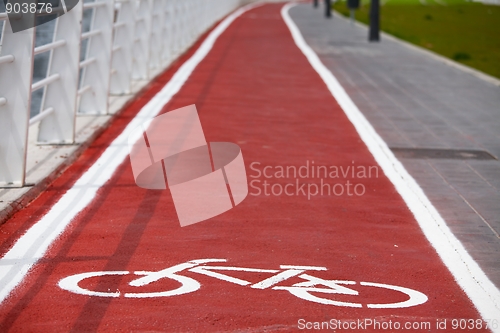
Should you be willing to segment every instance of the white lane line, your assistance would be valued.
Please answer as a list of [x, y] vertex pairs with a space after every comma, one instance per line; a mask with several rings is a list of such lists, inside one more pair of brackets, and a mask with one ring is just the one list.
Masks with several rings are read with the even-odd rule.
[[128, 138], [134, 129], [157, 115], [165, 104], [179, 91], [194, 70], [210, 51], [218, 38], [229, 26], [233, 21], [247, 11], [262, 4], [253, 4], [238, 9], [221, 22], [209, 35], [189, 60], [182, 65], [167, 84], [145, 105], [124, 130], [110, 145], [99, 158], [78, 180], [51, 209], [51, 210], [26, 232], [0, 260], [0, 302], [4, 301], [12, 291], [24, 279], [28, 272], [39, 259], [43, 257], [49, 247], [67, 227], [76, 215], [86, 207], [94, 198], [97, 192], [112, 176], [117, 168], [128, 155]]
[[[292, 35], [297, 46], [306, 57], [311, 65], [320, 76], [355, 128], [367, 147], [406, 203], [408, 207], [414, 215], [424, 234], [436, 250], [441, 259], [450, 271], [459, 285], [474, 304], [484, 319], [500, 318], [500, 292], [469, 254], [460, 242], [453, 234], [421, 188], [406, 170], [360, 111], [334, 76], [324, 65], [316, 54], [305, 41], [299, 30], [289, 15], [289, 9], [295, 6], [295, 4], [287, 4], [282, 9], [281, 14]], [[500, 333], [500, 327], [492, 331]]]

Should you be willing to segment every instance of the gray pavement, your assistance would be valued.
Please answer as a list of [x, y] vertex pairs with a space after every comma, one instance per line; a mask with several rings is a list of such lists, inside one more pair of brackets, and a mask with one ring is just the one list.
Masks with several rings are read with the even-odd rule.
[[[411, 175], [415, 178], [446, 221], [448, 225], [493, 282], [500, 288], [500, 160], [500, 87], [495, 82], [448, 64], [446, 60], [416, 49], [396, 39], [383, 36], [380, 43], [368, 43], [367, 38], [367, 28], [359, 24], [353, 25], [346, 19], [336, 14], [332, 19], [325, 19], [321, 8], [313, 9], [311, 4], [302, 4], [291, 9], [290, 14], [306, 40], [336, 77], [361, 111], [391, 148], [408, 148], [416, 154], [400, 154], [401, 150], [394, 150]], [[477, 150], [487, 152], [477, 159], [465, 151], [457, 154], [456, 150]], [[418, 148], [443, 149], [444, 156], [429, 155], [427, 150], [422, 151]], [[453, 150], [451, 155], [445, 158], [448, 150]]]

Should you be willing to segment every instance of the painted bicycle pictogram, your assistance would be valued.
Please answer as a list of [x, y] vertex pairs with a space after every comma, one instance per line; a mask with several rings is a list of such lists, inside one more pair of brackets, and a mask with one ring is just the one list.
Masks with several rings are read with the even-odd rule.
[[[211, 263], [222, 263], [228, 261], [225, 259], [198, 259], [175, 265], [159, 271], [100, 271], [80, 273], [66, 277], [60, 280], [58, 284], [61, 289], [74, 293], [88, 296], [105, 297], [148, 298], [177, 296], [198, 291], [201, 287], [201, 283], [190, 277], [180, 274], [185, 270], [254, 289], [270, 289], [280, 291], [286, 291], [295, 296], [304, 300], [327, 305], [358, 308], [405, 308], [419, 305], [425, 303], [428, 299], [426, 295], [416, 290], [400, 286], [370, 282], [361, 282], [346, 280], [328, 280], [311, 275], [309, 271], [327, 271], [327, 267], [310, 266], [280, 265], [280, 269], [268, 269], [207, 265]], [[129, 286], [140, 288], [154, 283], [164, 279], [170, 279], [182, 284], [177, 288], [163, 291], [151, 292], [140, 292], [100, 291], [90, 290], [80, 286], [84, 280], [107, 276], [125, 276], [128, 275], [140, 276], [129, 282]], [[360, 292], [356, 290], [357, 286], [377, 288], [405, 294], [407, 299], [403, 301], [390, 303], [371, 303], [367, 304], [343, 301], [334, 299], [334, 295], [345, 295], [360, 296]], [[275, 274], [255, 284], [220, 272], [230, 272], [269, 273]], [[304, 280], [287, 286], [283, 284], [292, 277], [297, 277]], [[328, 299], [317, 295], [330, 295]]]

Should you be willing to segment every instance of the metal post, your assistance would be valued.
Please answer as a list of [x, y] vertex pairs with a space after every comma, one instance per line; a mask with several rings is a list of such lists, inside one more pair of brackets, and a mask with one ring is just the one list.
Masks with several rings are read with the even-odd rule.
[[325, 0], [325, 16], [326, 18], [330, 18], [331, 16], [331, 0]]
[[149, 78], [149, 68], [148, 64], [149, 60], [150, 43], [151, 23], [152, 0], [138, 0], [138, 7], [136, 8], [137, 14], [135, 20], [136, 24], [135, 29], [134, 59], [133, 72], [133, 79], [145, 80]]
[[196, 38], [196, 33], [197, 25], [198, 23], [196, 13], [197, 15], [197, 10], [196, 1], [198, 0], [190, 0], [189, 4], [187, 5], [189, 6], [188, 10], [188, 14], [187, 16], [188, 20], [189, 40], [189, 44], [191, 44]]
[[350, 12], [350, 17], [351, 25], [354, 25], [355, 19], [355, 12], [360, 6], [360, 0], [347, 0], [347, 7], [349, 8]]
[[162, 49], [162, 64], [164, 68], [169, 65], [173, 59], [172, 48], [172, 44], [173, 28], [172, 23], [173, 17], [172, 13], [173, 9], [172, 5], [172, 1], [165, 1], [164, 4], [164, 19], [163, 28], [164, 26]]
[[54, 143], [61, 144], [70, 144], [74, 142], [78, 84], [79, 79], [80, 57], [80, 43], [82, 12], [82, 7], [83, 1], [79, 1], [73, 8], [64, 15], [58, 17], [56, 23], [54, 31], [54, 43], [65, 43], [62, 45], [53, 49], [52, 48], [47, 76], [59, 75], [59, 79], [46, 86], [41, 107], [41, 111], [53, 109], [54, 111], [40, 121], [37, 142], [44, 144]]
[[173, 38], [174, 56], [177, 57], [181, 54], [181, 38], [182, 34], [181, 17], [182, 14], [179, 0], [173, 0], [174, 2], [174, 34]]
[[170, 65], [176, 58], [175, 54], [174, 39], [174, 25], [175, 17], [174, 19], [175, 4], [173, 0], [168, 1], [163, 1], [163, 13], [162, 32], [161, 63], [164, 68]]
[[370, 11], [370, 18], [369, 37], [369, 41], [378, 41], [380, 40], [379, 33], [380, 27], [379, 23], [380, 15], [380, 7], [379, 0], [371, 0]]
[[317, 8], [318, 6], [318, 0], [314, 0], [313, 3], [314, 8]]
[[149, 48], [150, 46], [149, 54], [149, 58], [148, 65], [151, 74], [153, 72], [161, 66], [161, 47], [162, 39], [166, 37], [163, 35], [162, 26], [164, 20], [163, 11], [164, 13], [163, 6], [164, 2], [160, 0], [151, 0], [151, 29], [149, 39], [150, 39]]
[[114, 6], [113, 0], [100, 0], [95, 2], [82, 4], [84, 9], [94, 9], [90, 32], [82, 33], [82, 40], [86, 38], [90, 38], [87, 45], [87, 58], [79, 64], [83, 70], [81, 82], [79, 112], [83, 114], [107, 114], [108, 110], [108, 102], [111, 68], [111, 57], [113, 40]]
[[35, 28], [27, 29], [14, 34], [7, 19], [4, 24], [0, 57], [0, 186], [7, 186], [20, 187], [24, 186], [26, 165], [28, 131], [29, 125], [34, 52]]
[[132, 58], [134, 42], [134, 35], [135, 17], [136, 3], [132, 0], [126, 0], [118, 3], [118, 13], [116, 22], [114, 25], [114, 39], [112, 61], [112, 70], [110, 86], [110, 93], [115, 95], [131, 93], [132, 66], [133, 58]]
[[190, 24], [190, 22], [188, 22], [188, 1], [184, 0], [180, 2], [181, 6], [181, 51], [179, 52], [183, 53], [187, 48], [189, 40], [188, 39], [188, 27]]

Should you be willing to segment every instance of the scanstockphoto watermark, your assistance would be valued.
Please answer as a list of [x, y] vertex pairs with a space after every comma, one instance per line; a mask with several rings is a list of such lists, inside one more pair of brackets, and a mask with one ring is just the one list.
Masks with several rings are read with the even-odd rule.
[[252, 162], [250, 165], [250, 195], [255, 196], [265, 195], [266, 196], [305, 196], [310, 201], [312, 197], [319, 196], [361, 196], [365, 194], [367, 189], [364, 181], [368, 179], [379, 177], [379, 170], [378, 166], [357, 165], [353, 160], [350, 165], [321, 165], [317, 164], [313, 161], [306, 160], [304, 164], [299, 166], [291, 165], [265, 165], [260, 162]]
[[373, 318], [367, 318], [351, 320], [343, 319], [337, 319], [333, 318], [326, 321], [311, 321], [301, 318], [297, 322], [297, 328], [300, 330], [313, 331], [318, 330], [349, 331], [353, 331], [357, 332], [366, 330], [375, 331], [387, 331], [391, 332], [400, 330], [429, 331], [451, 330], [466, 331], [497, 329], [499, 326], [499, 321], [496, 319], [488, 319], [476, 318], [472, 319], [456, 318], [452, 319], [448, 318], [437, 318], [433, 321], [410, 321], [384, 320]]
[[354, 320], [349, 320], [331, 319], [327, 321], [308, 321], [302, 318], [297, 321], [297, 328], [300, 330], [323, 330], [346, 331], [361, 331], [365, 330], [376, 331], [383, 331], [408, 330], [429, 331], [432, 327], [432, 323], [429, 321], [406, 321], [402, 322], [393, 320], [383, 321], [376, 319], [367, 318]]

